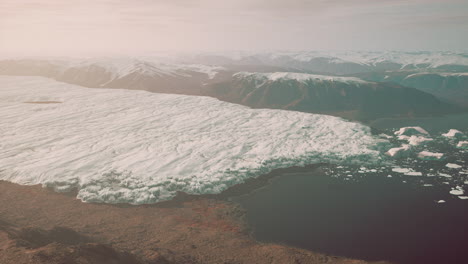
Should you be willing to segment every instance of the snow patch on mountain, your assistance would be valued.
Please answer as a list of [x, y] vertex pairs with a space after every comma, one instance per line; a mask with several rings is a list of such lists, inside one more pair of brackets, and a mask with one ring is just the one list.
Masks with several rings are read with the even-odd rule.
[[337, 82], [351, 84], [369, 84], [370, 82], [365, 81], [361, 79], [353, 77], [344, 77], [321, 75], [309, 74], [305, 73], [285, 72], [263, 73], [258, 73], [240, 72], [233, 75], [233, 77], [243, 79], [247, 78], [263, 81], [295, 80], [303, 83], [310, 82]]
[[418, 68], [436, 68], [445, 65], [468, 65], [468, 57], [466, 53], [460, 52], [410, 52], [388, 51], [282, 51], [274, 52], [246, 52], [202, 53], [197, 56], [220, 57], [236, 61], [246, 61], [251, 60], [267, 64], [284, 61], [294, 61], [306, 63], [318, 59], [324, 59], [331, 63], [338, 64], [353, 63], [365, 66], [375, 66], [384, 63], [390, 63], [399, 64], [402, 69], [411, 64]]

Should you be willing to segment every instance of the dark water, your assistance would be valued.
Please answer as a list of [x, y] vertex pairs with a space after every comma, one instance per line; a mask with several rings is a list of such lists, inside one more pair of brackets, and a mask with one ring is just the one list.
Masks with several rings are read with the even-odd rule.
[[430, 118], [413, 118], [409, 119], [395, 118], [390, 118], [378, 119], [370, 123], [369, 125], [376, 128], [383, 129], [387, 129], [403, 127], [410, 126], [418, 126], [422, 127], [431, 133], [442, 132], [446, 132], [450, 129], [455, 129], [459, 130], [464, 131], [468, 130], [468, 112], [460, 114], [445, 116]]
[[[247, 220], [252, 228], [254, 237], [260, 241], [281, 243], [327, 254], [369, 260], [386, 260], [401, 264], [418, 263], [431, 264], [468, 263], [468, 201], [449, 194], [450, 188], [468, 181], [468, 176], [460, 171], [444, 167], [447, 162], [455, 162], [463, 165], [465, 170], [468, 159], [468, 152], [456, 150], [446, 139], [438, 139], [428, 146], [429, 150], [442, 151], [448, 155], [446, 161], [422, 161], [415, 159], [407, 159], [396, 161], [395, 165], [413, 166], [415, 170], [425, 173], [423, 177], [413, 177], [391, 172], [391, 168], [378, 168], [372, 173], [359, 174], [356, 168], [329, 165], [300, 174], [284, 174], [272, 180], [270, 184], [252, 193], [232, 199], [241, 204], [247, 211]], [[468, 131], [468, 114], [450, 116], [442, 118], [377, 120], [373, 125], [391, 134], [393, 130], [406, 126], [420, 126], [432, 133], [445, 133], [451, 128]], [[454, 176], [449, 178], [433, 176], [443, 172]], [[436, 203], [440, 200], [445, 200], [445, 203]], [[423, 186], [428, 183], [434, 186]]]
[[[248, 222], [252, 226], [255, 238], [261, 241], [283, 243], [328, 254], [370, 260], [388, 260], [398, 263], [468, 263], [468, 201], [459, 199], [449, 194], [448, 187], [421, 188], [406, 184], [397, 179], [382, 176], [368, 177], [359, 182], [349, 182], [326, 176], [320, 169], [307, 173], [282, 176], [273, 180], [269, 186], [246, 196], [235, 198], [247, 211]], [[444, 205], [436, 203], [434, 199], [443, 199], [447, 201]]]

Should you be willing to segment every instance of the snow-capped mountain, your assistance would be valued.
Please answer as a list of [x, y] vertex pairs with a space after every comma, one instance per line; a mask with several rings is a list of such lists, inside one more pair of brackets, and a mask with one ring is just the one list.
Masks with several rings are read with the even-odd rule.
[[[333, 55], [314, 52], [304, 53], [281, 53], [253, 54], [234, 57], [230, 56], [195, 55], [169, 59], [148, 57], [132, 58], [54, 59], [12, 59], [0, 61], [0, 75], [41, 76], [72, 84], [76, 84], [87, 87], [96, 87], [144, 90], [153, 92], [211, 96], [222, 100], [259, 108], [275, 108], [317, 113], [325, 113], [355, 119], [364, 120], [382, 117], [419, 116], [447, 113], [457, 110], [449, 104], [440, 102], [434, 95], [445, 100], [449, 95], [465, 102], [464, 96], [459, 96], [464, 85], [454, 93], [434, 92], [437, 87], [444, 86], [444, 82], [438, 82], [435, 89], [428, 88], [427, 82], [419, 81], [419, 74], [427, 70], [414, 70], [415, 67], [428, 67], [448, 78], [460, 74], [459, 79], [465, 78], [463, 73], [449, 73], [436, 70], [441, 67], [464, 67], [465, 60], [463, 54], [413, 53], [350, 53], [337, 54]], [[360, 72], [367, 71], [350, 77], [335, 75], [339, 73]], [[310, 74], [311, 71], [328, 73]], [[419, 90], [401, 86], [408, 86]]]
[[222, 100], [238, 103], [256, 108], [276, 108], [315, 113], [322, 113], [345, 117], [350, 119], [367, 120], [382, 117], [397, 117], [420, 116], [445, 113], [455, 110], [453, 107], [440, 101], [432, 95], [425, 93], [413, 88], [408, 88], [393, 84], [372, 82], [353, 77], [328, 76], [299, 73], [248, 73], [242, 72], [233, 75], [231, 80], [211, 85], [208, 93]]
[[468, 53], [446, 52], [366, 52], [347, 51], [337, 52], [314, 51], [306, 51], [302, 52], [281, 52], [247, 53], [243, 52], [227, 54], [206, 53], [183, 57], [188, 62], [206, 63], [220, 65], [266, 65], [282, 67], [292, 70], [341, 75], [352, 74], [375, 71], [429, 69], [434, 69], [452, 71], [468, 72]]
[[417, 89], [434, 95], [442, 100], [464, 107], [468, 107], [468, 72], [456, 73], [457, 72], [421, 71], [396, 71], [390, 72], [377, 72], [355, 75], [367, 80], [379, 82], [393, 82], [408, 87], [412, 87]]
[[125, 89], [146, 90], [155, 92], [197, 94], [201, 92], [196, 88], [213, 79], [217, 74], [225, 71], [224, 67], [216, 66], [189, 64], [181, 64], [160, 62], [153, 59], [133, 58], [97, 58], [99, 59], [67, 60], [8, 60], [0, 61], [0, 74], [5, 75], [34, 76], [40, 76], [52, 78], [64, 82], [90, 87], [120, 88]]

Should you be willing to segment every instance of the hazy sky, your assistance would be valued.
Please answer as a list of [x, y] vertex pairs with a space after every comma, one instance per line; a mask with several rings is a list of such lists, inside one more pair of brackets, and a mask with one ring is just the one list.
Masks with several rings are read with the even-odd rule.
[[0, 0], [0, 53], [32, 55], [61, 55], [115, 53], [139, 54], [156, 51], [169, 50], [196, 51], [249, 50], [393, 50], [466, 50], [468, 46], [468, 0], [282, 0]]

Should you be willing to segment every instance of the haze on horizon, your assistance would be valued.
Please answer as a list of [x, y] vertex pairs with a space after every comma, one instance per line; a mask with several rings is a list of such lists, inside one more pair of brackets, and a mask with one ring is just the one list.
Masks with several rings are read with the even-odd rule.
[[265, 51], [271, 50], [465, 50], [468, 42], [468, 1], [464, 0], [310, 0], [229, 0], [223, 1], [207, 0], [1, 0], [0, 5], [0, 55], [53, 55], [144, 54], [161, 51], [181, 51], [185, 52], [202, 51], [247, 50]]

